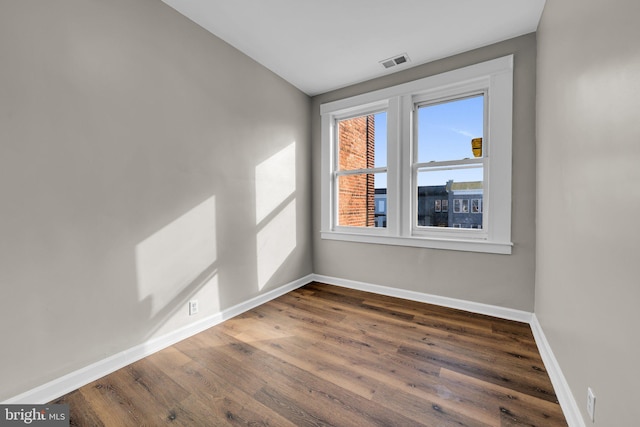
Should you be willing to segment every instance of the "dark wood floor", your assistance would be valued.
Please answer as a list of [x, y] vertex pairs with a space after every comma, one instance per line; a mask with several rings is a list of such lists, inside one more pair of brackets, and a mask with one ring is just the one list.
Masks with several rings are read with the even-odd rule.
[[244, 425], [260, 426], [567, 426], [528, 325], [460, 311], [321, 284], [313, 283], [276, 299], [85, 386], [55, 401], [70, 404], [72, 426], [147, 426], [166, 425], [199, 426]]

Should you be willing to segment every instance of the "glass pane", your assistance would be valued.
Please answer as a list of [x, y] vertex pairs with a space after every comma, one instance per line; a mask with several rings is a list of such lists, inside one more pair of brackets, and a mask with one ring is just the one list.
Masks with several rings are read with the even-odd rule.
[[375, 114], [367, 115], [338, 121], [338, 170], [349, 170], [368, 169], [376, 167], [387, 167], [387, 158], [386, 137], [387, 133], [386, 112], [382, 112]]
[[366, 227], [386, 227], [387, 221], [387, 196], [386, 173], [379, 173], [375, 174], [362, 174], [342, 176], [338, 176], [338, 201], [337, 224], [341, 226]]
[[[420, 106], [417, 113], [418, 163], [424, 163], [434, 161], [460, 160], [467, 158], [482, 157], [482, 140], [484, 129], [484, 95], [437, 104]], [[476, 149], [472, 149], [472, 140], [476, 140]]]
[[418, 170], [417, 213], [417, 225], [425, 227], [442, 227], [476, 229], [482, 229], [483, 225], [483, 168], [480, 166], [466, 169], [441, 170], [437, 171], [423, 170]]

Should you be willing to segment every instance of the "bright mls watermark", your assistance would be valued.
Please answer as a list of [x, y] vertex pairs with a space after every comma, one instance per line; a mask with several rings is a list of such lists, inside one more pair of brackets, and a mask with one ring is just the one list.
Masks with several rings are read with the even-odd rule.
[[31, 426], [54, 427], [69, 427], [69, 404], [33, 405], [19, 405], [13, 404], [11, 405], [0, 405], [0, 427], [11, 426], [23, 426], [27, 425]]

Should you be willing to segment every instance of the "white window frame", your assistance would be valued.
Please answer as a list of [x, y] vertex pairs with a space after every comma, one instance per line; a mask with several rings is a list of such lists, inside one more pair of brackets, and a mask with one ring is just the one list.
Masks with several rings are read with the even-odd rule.
[[[505, 254], [510, 254], [512, 249], [511, 231], [512, 125], [513, 91], [513, 55], [496, 59], [399, 85], [321, 105], [322, 152], [321, 167], [321, 238], [328, 239], [368, 243]], [[414, 148], [413, 111], [416, 105], [430, 100], [453, 99], [480, 92], [484, 93], [486, 124], [483, 139], [483, 154], [485, 158], [483, 189], [483, 230], [422, 227], [418, 231], [414, 225], [415, 198]], [[336, 155], [337, 137], [335, 133], [335, 121], [384, 110], [387, 114], [387, 228], [337, 226]]]

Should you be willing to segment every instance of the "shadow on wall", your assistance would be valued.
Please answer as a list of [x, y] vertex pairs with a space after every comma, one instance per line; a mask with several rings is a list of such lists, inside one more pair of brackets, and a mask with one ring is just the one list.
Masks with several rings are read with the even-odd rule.
[[[187, 301], [197, 298], [205, 309], [203, 315], [215, 314], [226, 308], [221, 300], [225, 292], [221, 292], [220, 270], [224, 268], [219, 260], [218, 227], [224, 226], [217, 220], [220, 208], [214, 195], [137, 244], [135, 248], [135, 258], [138, 299], [148, 317], [144, 320], [148, 327], [144, 332], [148, 339], [170, 322], [178, 322], [172, 326], [179, 327], [189, 323]], [[255, 167], [255, 264], [257, 291], [261, 291], [270, 284], [275, 275], [287, 261], [297, 246], [296, 181], [296, 145], [294, 141]], [[254, 255], [247, 251], [246, 258]], [[227, 286], [236, 286], [228, 282]]]

